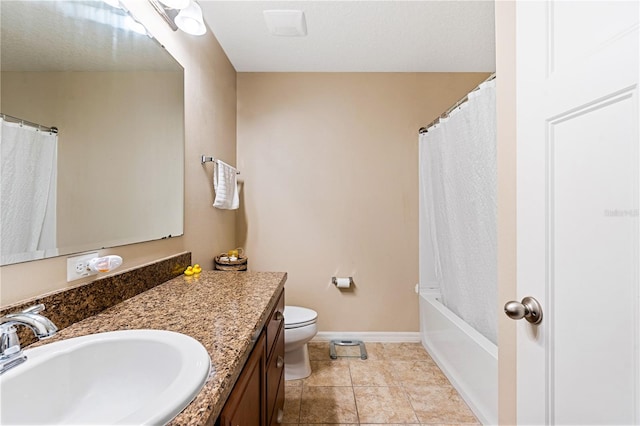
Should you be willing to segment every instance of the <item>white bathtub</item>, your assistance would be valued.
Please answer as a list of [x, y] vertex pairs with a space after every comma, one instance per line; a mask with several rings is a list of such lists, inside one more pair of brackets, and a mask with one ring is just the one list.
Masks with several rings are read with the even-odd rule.
[[478, 418], [484, 424], [498, 424], [498, 365], [497, 346], [471, 327], [441, 303], [436, 295], [420, 295], [420, 320], [421, 340], [423, 345]]

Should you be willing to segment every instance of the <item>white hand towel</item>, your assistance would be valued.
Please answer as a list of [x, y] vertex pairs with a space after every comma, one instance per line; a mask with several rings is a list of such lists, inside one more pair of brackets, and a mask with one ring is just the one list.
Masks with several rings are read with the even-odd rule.
[[216, 160], [216, 170], [214, 170], [214, 176], [213, 181], [215, 193], [215, 198], [213, 206], [220, 209], [237, 209], [239, 206], [239, 200], [236, 175], [236, 169], [220, 160]]

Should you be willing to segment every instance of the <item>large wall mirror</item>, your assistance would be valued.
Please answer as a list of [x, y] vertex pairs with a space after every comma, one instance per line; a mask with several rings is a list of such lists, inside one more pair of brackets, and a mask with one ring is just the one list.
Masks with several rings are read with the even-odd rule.
[[[183, 231], [184, 134], [184, 96], [183, 69], [154, 38], [133, 31], [128, 13], [101, 1], [4, 1], [0, 2], [1, 28], [1, 153], [1, 265], [182, 235]], [[57, 134], [46, 129], [53, 126], [58, 129]]]

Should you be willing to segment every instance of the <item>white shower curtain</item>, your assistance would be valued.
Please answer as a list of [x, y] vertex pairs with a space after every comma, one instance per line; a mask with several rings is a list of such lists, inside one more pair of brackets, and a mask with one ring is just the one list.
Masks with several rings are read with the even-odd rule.
[[420, 135], [420, 273], [421, 289], [439, 287], [443, 304], [490, 340], [497, 344], [497, 241], [496, 218], [497, 214], [496, 185], [496, 135], [495, 80], [480, 84], [479, 90], [470, 93], [468, 100], [438, 124]]
[[3, 264], [13, 263], [41, 258], [57, 254], [56, 243], [56, 197], [57, 175], [57, 135], [41, 131], [34, 128], [6, 121], [0, 118], [0, 173], [1, 177], [0, 194], [0, 252]]

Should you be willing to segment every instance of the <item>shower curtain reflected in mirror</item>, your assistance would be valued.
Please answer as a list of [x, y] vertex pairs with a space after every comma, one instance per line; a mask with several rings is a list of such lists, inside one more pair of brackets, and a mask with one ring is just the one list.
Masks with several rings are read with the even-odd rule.
[[421, 288], [439, 288], [443, 304], [491, 341], [497, 344], [497, 232], [496, 223], [497, 211], [495, 79], [481, 84], [477, 90], [470, 93], [467, 101], [450, 113], [449, 117], [420, 135], [420, 171], [421, 227], [426, 231], [420, 234], [420, 266]]
[[56, 197], [57, 175], [57, 134], [43, 131], [18, 123], [8, 122], [0, 117], [0, 173], [1, 177], [0, 194], [0, 253], [3, 264], [33, 260], [56, 254]]

